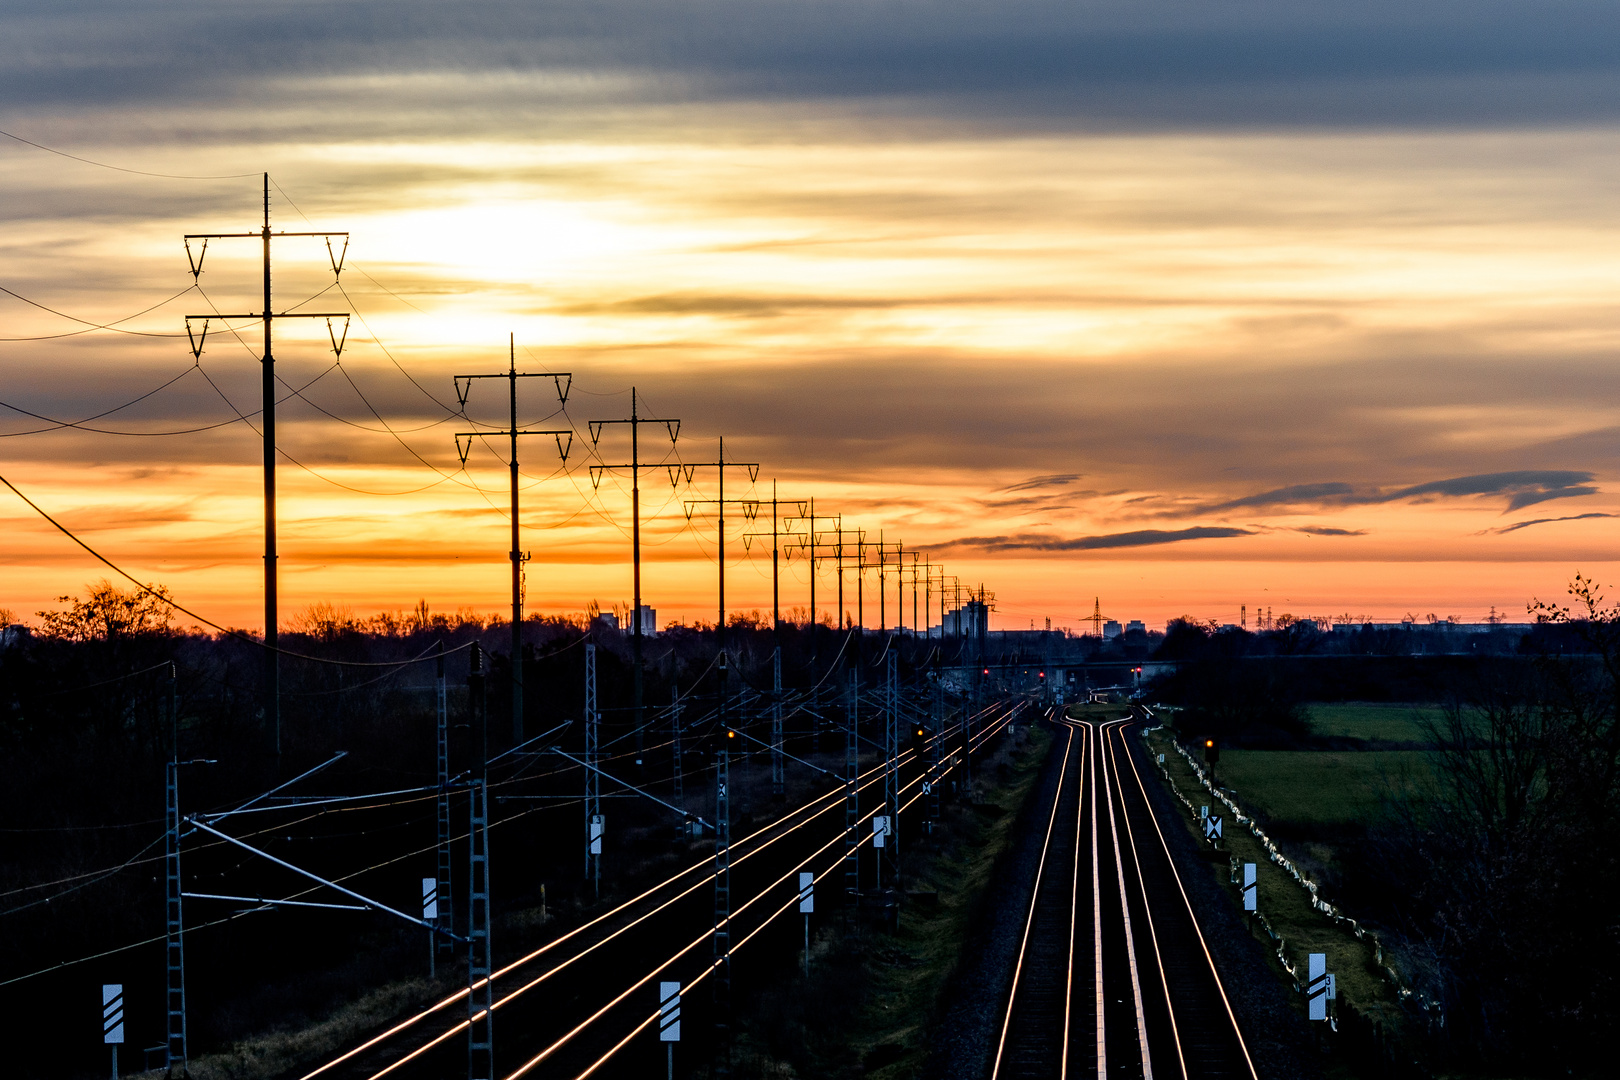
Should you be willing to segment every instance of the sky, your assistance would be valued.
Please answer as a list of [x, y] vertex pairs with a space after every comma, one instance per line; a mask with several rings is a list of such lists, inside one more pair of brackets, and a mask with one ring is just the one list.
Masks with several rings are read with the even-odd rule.
[[[1240, 610], [1322, 617], [1520, 619], [1531, 599], [1559, 599], [1574, 572], [1618, 581], [1615, 291], [1620, 272], [1620, 27], [1609, 4], [1203, 2], [720, 2], [601, 0], [590, 3], [0, 3], [0, 440], [0, 473], [102, 555], [222, 624], [262, 628], [259, 324], [213, 316], [259, 310], [260, 246], [252, 239], [212, 240], [194, 283], [183, 235], [257, 229], [267, 171], [275, 229], [349, 232], [347, 251], [308, 237], [274, 241], [275, 310], [353, 313], [345, 319], [284, 319], [276, 335], [283, 626], [318, 602], [354, 610], [503, 608], [509, 590], [506, 446], [482, 434], [461, 463], [455, 433], [506, 427], [505, 384], [482, 380], [459, 405], [454, 375], [519, 369], [572, 374], [565, 407], [546, 378], [524, 381], [518, 411], [524, 429], [575, 431], [565, 465], [549, 435], [519, 441], [527, 608], [561, 615], [630, 601], [629, 480], [629, 435], [621, 424], [592, 441], [589, 421], [640, 415], [681, 420], [675, 444], [660, 425], [643, 427], [644, 598], [664, 620], [715, 618], [715, 468], [670, 477], [662, 465], [732, 459], [727, 498], [801, 500], [996, 595], [996, 627], [1079, 627], [1092, 612], [1159, 625], [1178, 615], [1236, 623]], [[0, 607], [25, 620], [110, 573], [13, 496], [0, 490]], [[725, 520], [728, 607], [770, 608], [769, 526], [734, 507]], [[781, 564], [783, 610], [808, 604], [809, 570], [802, 556]], [[207, 315], [210, 334], [194, 357], [185, 317]], [[863, 619], [877, 626], [876, 573], [868, 573]], [[832, 567], [820, 567], [818, 607], [836, 595]]]

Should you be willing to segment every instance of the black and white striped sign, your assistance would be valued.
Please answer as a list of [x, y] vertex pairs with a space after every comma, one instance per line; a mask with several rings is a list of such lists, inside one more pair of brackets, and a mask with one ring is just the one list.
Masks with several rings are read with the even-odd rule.
[[799, 912], [806, 914], [814, 913], [814, 906], [813, 890], [814, 886], [814, 873], [809, 871], [800, 871], [799, 876]]
[[102, 1013], [103, 1039], [105, 1044], [123, 1044], [125, 1039], [123, 984], [102, 984]]
[[1243, 867], [1243, 907], [1246, 912], [1257, 912], [1257, 876], [1256, 863], [1245, 863]]
[[1327, 1002], [1336, 997], [1336, 981], [1334, 976], [1326, 972], [1325, 953], [1310, 953], [1308, 957], [1308, 971], [1309, 1019], [1327, 1021]]
[[660, 989], [659, 1023], [660, 1027], [659, 1038], [661, 1042], [680, 1042], [680, 1010], [681, 998], [680, 991], [681, 983], [674, 981], [663, 981], [659, 983]]
[[889, 834], [890, 818], [886, 815], [877, 815], [872, 818], [873, 826], [873, 847], [882, 848], [886, 846], [886, 839]]
[[599, 814], [591, 816], [589, 824], [588, 843], [588, 852], [592, 855], [600, 855], [602, 851], [602, 840], [605, 829], [605, 816]]
[[421, 878], [422, 886], [422, 918], [426, 921], [437, 920], [438, 914], [437, 879], [430, 877]]

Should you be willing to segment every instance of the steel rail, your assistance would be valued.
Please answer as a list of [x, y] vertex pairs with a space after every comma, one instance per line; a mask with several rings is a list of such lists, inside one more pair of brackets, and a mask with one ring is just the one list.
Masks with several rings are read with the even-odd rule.
[[[1105, 758], [1103, 772], [1105, 797], [1108, 807], [1111, 843], [1113, 848], [1117, 882], [1119, 892], [1139, 1045], [1143, 1080], [1152, 1080], [1151, 1055], [1147, 1037], [1145, 1013], [1129, 901], [1127, 893], [1119, 837], [1119, 828], [1115, 813], [1115, 803], [1112, 784]], [[1123, 721], [1113, 721], [1100, 726], [1104, 748], [1108, 745], [1108, 727]]]
[[[991, 1080], [998, 1079], [1015, 1008], [1025, 959], [1040, 900], [1040, 890], [1057, 816], [1063, 801], [1063, 788], [1073, 744], [1073, 731], [1068, 729], [1059, 776], [1055, 788], [1048, 823], [1038, 864], [1025, 924], [1015, 964], [1012, 982], [991, 1074]], [[1065, 1043], [1062, 1057], [1066, 1061], [1067, 1047]]]
[[1217, 966], [1206, 941], [1165, 837], [1147, 795], [1146, 789], [1132, 755], [1127, 751], [1126, 758], [1130, 765], [1140, 791], [1169, 866], [1176, 881], [1178, 890], [1208, 965], [1217, 990], [1250, 1074], [1251, 1080], [1258, 1080], [1258, 1074], [1227, 994]]
[[[1146, 902], [1147, 889], [1141, 868], [1140, 856], [1129, 812], [1122, 812], [1121, 816], [1125, 821], [1128, 844], [1132, 853], [1139, 893], [1143, 898], [1143, 909], [1147, 918], [1150, 940], [1159, 974], [1179, 1067], [1183, 1080], [1187, 1080], [1188, 1074], [1186, 1059], [1181, 1040], [1175, 1007], [1171, 999], [1169, 978], [1165, 968], [1151, 905]], [[1107, 743], [1108, 767], [1113, 770], [1116, 782], [1123, 791], [1123, 784], [1114, 750], [1113, 740]], [[1118, 728], [1115, 733], [1123, 739], [1123, 728]]]

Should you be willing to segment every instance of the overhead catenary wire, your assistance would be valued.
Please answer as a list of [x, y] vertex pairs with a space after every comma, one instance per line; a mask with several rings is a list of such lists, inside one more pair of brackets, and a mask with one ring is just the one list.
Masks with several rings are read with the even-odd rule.
[[74, 154], [28, 139], [8, 131], [0, 130], [0, 135], [20, 143], [51, 154], [101, 168], [131, 174], [158, 178], [203, 181], [238, 179], [259, 176], [259, 173], [197, 175], [165, 173], [137, 169], [115, 165]]
[[[373, 668], [403, 666], [429, 659], [426, 655], [410, 660], [391, 662], [345, 661], [302, 654], [268, 645], [240, 631], [223, 626], [188, 608], [139, 580], [90, 546], [35, 503], [1, 474], [0, 481], [45, 520], [93, 557], [133, 584], [142, 592], [209, 627], [237, 640], [283, 655], [312, 662], [345, 667]], [[469, 648], [472, 642], [447, 650], [445, 655]]]

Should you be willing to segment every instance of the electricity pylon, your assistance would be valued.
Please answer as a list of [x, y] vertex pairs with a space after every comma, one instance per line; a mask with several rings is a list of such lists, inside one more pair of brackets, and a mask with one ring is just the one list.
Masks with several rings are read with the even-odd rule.
[[604, 426], [620, 424], [628, 425], [631, 438], [631, 461], [627, 464], [605, 464], [591, 466], [590, 471], [593, 489], [599, 485], [601, 474], [609, 470], [627, 468], [631, 469], [632, 493], [633, 633], [633, 701], [635, 726], [636, 766], [642, 766], [644, 746], [644, 684], [639, 495], [639, 427], [643, 424], [663, 424], [667, 429], [673, 449], [678, 439], [680, 420], [641, 417], [638, 412], [636, 387], [631, 387], [631, 409], [629, 418], [588, 421], [588, 428], [593, 448], [597, 446]]
[[[185, 234], [188, 262], [195, 282], [200, 279], [209, 239], [260, 237], [262, 244], [262, 311], [238, 314], [187, 315], [185, 324], [195, 360], [201, 358], [210, 320], [259, 319], [263, 324], [264, 345], [261, 368], [265, 553], [264, 557], [265, 651], [264, 722], [269, 732], [272, 752], [279, 767], [280, 747], [277, 539], [276, 479], [276, 400], [272, 326], [277, 318], [326, 318], [334, 352], [340, 358], [347, 332], [349, 312], [274, 312], [272, 303], [271, 238], [319, 237], [325, 240], [335, 279], [340, 278], [349, 233], [333, 231], [290, 232], [270, 230], [270, 176], [263, 174], [263, 225], [258, 231], [220, 234]], [[342, 340], [333, 329], [331, 319], [345, 319]], [[331, 238], [343, 237], [342, 255], [332, 252]], [[193, 261], [189, 240], [201, 240], [201, 250]], [[202, 320], [201, 336], [192, 335], [192, 320]]]
[[[779, 509], [784, 506], [796, 507], [798, 517], [803, 517], [806, 509], [806, 500], [780, 500], [777, 496], [777, 481], [772, 479], [772, 498], [768, 501], [772, 512], [772, 527], [769, 534], [772, 540], [773, 631], [772, 751], [772, 798], [777, 801], [785, 799], [785, 778], [782, 744], [784, 736], [782, 728], [782, 701], [779, 574], [780, 537], [791, 534], [793, 518], [788, 519], [788, 531], [783, 531], [779, 517]], [[745, 551], [750, 548], [752, 539], [767, 534], [756, 532], [744, 535]], [[759, 500], [757, 505], [765, 505], [767, 500]]]
[[[717, 460], [713, 462], [681, 464], [689, 483], [697, 468], [715, 467], [718, 478], [718, 498], [711, 500], [687, 500], [684, 506], [689, 521], [697, 504], [714, 504], [717, 508], [718, 620], [716, 630], [718, 683], [718, 714], [720, 730], [724, 731], [727, 726], [728, 665], [725, 649], [725, 509], [728, 504], [740, 504], [748, 520], [753, 520], [757, 513], [758, 500], [726, 500], [725, 495], [726, 468], [747, 468], [751, 484], [757, 481], [759, 464], [725, 460], [723, 437], [719, 440]], [[725, 985], [729, 986], [729, 974]]]
[[512, 608], [511, 682], [513, 745], [523, 743], [524, 712], [522, 637], [523, 609], [523, 563], [528, 560], [520, 545], [518, 437], [525, 435], [549, 435], [555, 438], [561, 460], [565, 465], [572, 442], [572, 429], [520, 430], [517, 418], [517, 380], [524, 378], [551, 378], [561, 407], [565, 406], [571, 383], [571, 372], [517, 372], [515, 366], [515, 335], [509, 338], [509, 370], [505, 373], [455, 375], [455, 386], [462, 415], [474, 380], [490, 378], [508, 379], [509, 383], [510, 427], [503, 430], [455, 433], [458, 455], [464, 468], [474, 439], [490, 435], [504, 435], [510, 438], [509, 468], [510, 485]]

